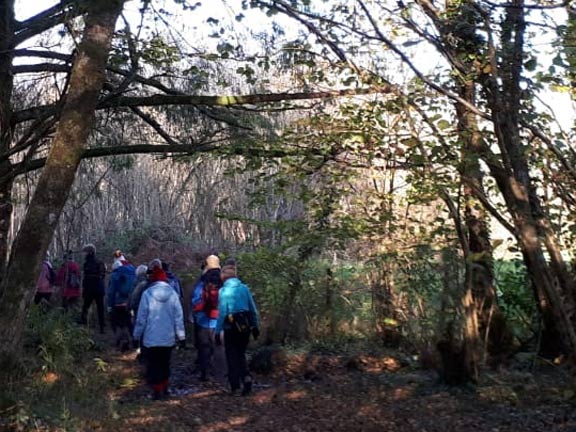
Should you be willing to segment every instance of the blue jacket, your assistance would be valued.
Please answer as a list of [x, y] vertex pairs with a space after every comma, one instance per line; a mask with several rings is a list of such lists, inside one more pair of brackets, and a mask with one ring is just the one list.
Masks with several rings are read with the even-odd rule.
[[110, 277], [107, 295], [108, 301], [108, 306], [112, 307], [120, 305], [128, 305], [131, 293], [134, 287], [134, 283], [136, 279], [136, 275], [134, 266], [130, 264], [126, 264], [117, 268], [112, 272]]
[[240, 312], [251, 312], [251, 327], [259, 328], [259, 318], [257, 309], [251, 293], [248, 287], [237, 278], [232, 278], [225, 281], [219, 292], [219, 315], [216, 326], [216, 332], [218, 333], [228, 328], [228, 323], [226, 318], [230, 315]]
[[183, 291], [181, 285], [180, 279], [173, 273], [171, 272], [167, 272], [168, 284], [173, 288], [177, 295], [181, 298], [183, 297]]
[[191, 308], [195, 325], [198, 325], [199, 327], [212, 329], [216, 328], [217, 319], [212, 319], [202, 310], [194, 311], [195, 307], [201, 304], [203, 300], [202, 296], [205, 282], [201, 278], [195, 286], [191, 301], [192, 307]]
[[178, 296], [167, 282], [155, 282], [143, 293], [139, 308], [133, 336], [137, 340], [143, 339], [143, 345], [146, 347], [174, 347], [177, 341], [185, 339], [185, 333], [182, 307]]

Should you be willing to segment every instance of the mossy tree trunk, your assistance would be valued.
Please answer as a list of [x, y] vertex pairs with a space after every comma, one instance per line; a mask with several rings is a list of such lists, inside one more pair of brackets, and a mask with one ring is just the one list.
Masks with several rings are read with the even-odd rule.
[[14, 360], [20, 348], [26, 313], [34, 294], [38, 272], [53, 236], [54, 231], [73, 184], [78, 166], [89, 135], [95, 120], [95, 111], [100, 93], [105, 80], [105, 69], [116, 22], [123, 6], [124, 0], [102, 0], [91, 2], [85, 20], [85, 30], [71, 74], [69, 89], [49, 155], [21, 227], [12, 247], [10, 258], [1, 286], [2, 297], [0, 303], [0, 362], [9, 362]]

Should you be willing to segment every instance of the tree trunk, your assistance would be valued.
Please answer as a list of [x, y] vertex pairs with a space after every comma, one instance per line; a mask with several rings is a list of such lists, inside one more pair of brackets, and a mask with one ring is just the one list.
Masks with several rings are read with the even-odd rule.
[[83, 39], [78, 48], [78, 54], [73, 66], [69, 88], [49, 156], [18, 234], [13, 245], [5, 277], [1, 284], [0, 319], [0, 362], [14, 361], [20, 348], [26, 312], [34, 294], [34, 288], [40, 267], [53, 236], [54, 231], [73, 184], [82, 153], [95, 119], [95, 111], [100, 93], [105, 80], [105, 69], [116, 22], [123, 5], [123, 0], [103, 0], [96, 2], [91, 2], [87, 13]]
[[[513, 337], [505, 318], [499, 307], [494, 282], [493, 254], [490, 236], [489, 219], [478, 197], [479, 194], [485, 196], [485, 192], [483, 184], [483, 175], [480, 165], [478, 156], [483, 143], [483, 139], [479, 130], [477, 116], [466, 107], [457, 102], [456, 109], [458, 120], [458, 132], [462, 145], [462, 161], [459, 168], [464, 190], [465, 221], [468, 240], [468, 251], [465, 279], [470, 286], [474, 308], [477, 314], [478, 335], [484, 342], [484, 350], [479, 340], [473, 343], [475, 349], [480, 350], [471, 357], [486, 361], [489, 354], [493, 367], [499, 364], [511, 346]], [[468, 81], [459, 85], [459, 95], [471, 105], [475, 105], [475, 85], [473, 81]]]
[[[5, 153], [10, 149], [13, 131], [11, 123], [12, 107], [11, 103], [13, 87], [13, 77], [11, 70], [13, 59], [12, 43], [14, 32], [14, 0], [0, 0], [0, 155]], [[0, 183], [0, 275], [4, 274], [8, 252], [9, 233], [12, 213], [12, 180]], [[10, 173], [11, 163], [7, 161], [0, 163], [0, 177], [4, 177], [4, 173]]]
[[[574, 325], [576, 318], [576, 305], [573, 293], [573, 283], [566, 269], [566, 264], [560, 253], [557, 239], [544, 212], [533, 181], [530, 175], [530, 170], [526, 154], [528, 150], [523, 144], [520, 129], [521, 90], [520, 85], [523, 64], [525, 20], [524, 0], [513, 0], [513, 7], [507, 9], [501, 37], [501, 44], [499, 76], [492, 75], [484, 82], [488, 103], [490, 107], [496, 136], [502, 155], [503, 169], [498, 169], [490, 162], [491, 156], [484, 154], [485, 160], [491, 169], [508, 208], [513, 217], [517, 240], [523, 253], [528, 271], [532, 279], [534, 288], [545, 294], [546, 300], [539, 302], [539, 306], [546, 305], [553, 318], [554, 329], [546, 329], [550, 335], [558, 334], [558, 340], [547, 341], [552, 354], [566, 353], [572, 356], [576, 355], [576, 334]], [[549, 251], [551, 266], [545, 260], [544, 247]], [[490, 63], [495, 64], [498, 59], [492, 58]]]

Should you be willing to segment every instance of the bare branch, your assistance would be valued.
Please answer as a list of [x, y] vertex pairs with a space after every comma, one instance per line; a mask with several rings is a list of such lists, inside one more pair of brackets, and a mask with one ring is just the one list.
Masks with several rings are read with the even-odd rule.
[[[181, 105], [198, 106], [213, 106], [228, 107], [282, 102], [286, 101], [320, 99], [329, 99], [338, 97], [391, 93], [397, 92], [394, 87], [384, 85], [375, 89], [369, 88], [311, 92], [291, 93], [281, 93], [213, 96], [203, 95], [163, 95], [159, 94], [150, 96], [120, 96], [99, 105], [97, 109], [102, 109], [126, 107], [159, 106]], [[15, 112], [11, 118], [14, 124], [32, 120], [47, 113], [56, 113], [56, 105], [44, 105]]]

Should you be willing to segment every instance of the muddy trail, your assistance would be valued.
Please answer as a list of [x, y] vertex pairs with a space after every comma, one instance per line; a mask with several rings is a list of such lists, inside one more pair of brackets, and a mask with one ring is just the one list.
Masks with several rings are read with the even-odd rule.
[[110, 351], [105, 359], [117, 385], [109, 398], [115, 402], [117, 413], [113, 418], [95, 420], [88, 426], [89, 430], [164, 431], [195, 431], [206, 432], [229, 431], [380, 431], [408, 432], [481, 431], [491, 432], [520, 431], [576, 431], [576, 415], [574, 395], [561, 371], [552, 368], [537, 374], [518, 371], [508, 371], [486, 375], [484, 382], [475, 387], [451, 388], [439, 385], [435, 372], [421, 371], [393, 355], [361, 356], [315, 355], [302, 353], [283, 355], [282, 364], [270, 376], [255, 375], [255, 392], [249, 397], [230, 396], [224, 384], [213, 381], [202, 383], [192, 373], [196, 351], [189, 349], [174, 352], [171, 397], [162, 401], [152, 401], [142, 376], [142, 369], [135, 359], [135, 353], [121, 354]]

